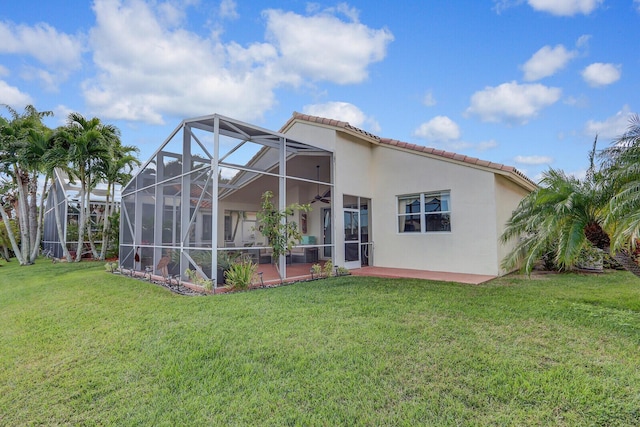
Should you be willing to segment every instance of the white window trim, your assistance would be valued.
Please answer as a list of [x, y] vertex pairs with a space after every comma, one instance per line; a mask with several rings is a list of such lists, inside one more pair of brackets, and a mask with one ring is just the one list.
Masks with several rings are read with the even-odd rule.
[[[447, 234], [451, 233], [451, 223], [449, 226], [450, 230], [436, 231], [426, 231], [427, 224], [426, 217], [429, 215], [448, 213], [451, 219], [451, 194], [450, 190], [442, 190], [440, 191], [432, 191], [417, 193], [412, 193], [396, 196], [396, 233], [401, 235], [432, 234]], [[449, 196], [448, 201], [448, 210], [435, 212], [425, 212], [424, 207], [426, 198], [431, 196], [441, 196], [445, 194]], [[408, 214], [399, 212], [399, 204], [401, 199], [409, 198], [412, 197], [419, 197], [420, 201], [420, 212]], [[412, 231], [400, 231], [398, 219], [402, 217], [412, 216], [415, 215], [420, 215], [420, 230]]]

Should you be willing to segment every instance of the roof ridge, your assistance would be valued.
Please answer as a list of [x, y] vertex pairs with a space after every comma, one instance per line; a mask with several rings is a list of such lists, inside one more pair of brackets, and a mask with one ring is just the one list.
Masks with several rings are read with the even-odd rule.
[[291, 118], [285, 124], [279, 132], [283, 132], [291, 123], [297, 119], [313, 123], [323, 124], [350, 130], [367, 136], [378, 141], [382, 144], [428, 154], [473, 165], [511, 173], [523, 179], [534, 186], [538, 186], [530, 178], [513, 166], [493, 162], [465, 155], [425, 146], [406, 142], [395, 139], [378, 136], [354, 126], [345, 121], [343, 121], [305, 114], [294, 111]]
[[283, 129], [286, 128], [290, 121], [297, 119], [304, 120], [310, 122], [328, 125], [350, 130], [364, 135], [368, 137], [376, 140], [380, 140], [380, 137], [374, 134], [352, 125], [348, 122], [335, 119], [324, 118], [324, 117], [305, 114], [294, 111], [292, 117], [283, 127]]

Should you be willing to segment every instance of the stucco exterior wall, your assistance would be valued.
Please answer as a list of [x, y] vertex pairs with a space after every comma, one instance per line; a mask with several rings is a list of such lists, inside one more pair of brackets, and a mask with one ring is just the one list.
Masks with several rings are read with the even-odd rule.
[[[500, 267], [500, 262], [511, 247], [500, 244], [499, 237], [507, 220], [521, 199], [527, 194], [527, 190], [492, 171], [423, 155], [416, 152], [374, 143], [356, 136], [324, 126], [296, 123], [287, 130], [287, 135], [334, 152], [334, 168], [333, 217], [335, 233], [335, 259], [339, 266], [344, 257], [342, 198], [345, 194], [371, 198], [371, 237], [374, 243], [373, 260], [376, 266], [490, 275], [500, 275], [505, 273]], [[398, 233], [397, 196], [430, 192], [450, 191], [451, 232]]]
[[[494, 173], [381, 146], [375, 150], [375, 172], [373, 176], [375, 189], [373, 216], [374, 258], [377, 266], [492, 275], [498, 275], [495, 209]], [[451, 218], [451, 232], [411, 233], [398, 233], [397, 201], [396, 196], [401, 195], [450, 190]]]
[[[520, 202], [529, 192], [502, 176], [495, 175], [496, 195], [496, 227], [498, 231], [498, 239], [503, 232], [506, 224], [512, 213], [517, 207]], [[498, 260], [498, 264], [500, 264], [509, 251], [513, 248], [516, 242], [512, 241], [507, 244], [499, 244], [497, 256]], [[501, 276], [502, 275], [510, 272], [500, 268], [499, 271]]]
[[[291, 138], [296, 140], [303, 141], [311, 145], [330, 151], [335, 151], [336, 143], [336, 132], [334, 129], [317, 126], [304, 125], [296, 123], [287, 131], [286, 135]], [[311, 205], [312, 209], [308, 214], [308, 231], [307, 235], [316, 236], [318, 244], [322, 244], [323, 225], [322, 210], [323, 207], [328, 207], [329, 205], [318, 202]], [[336, 160], [334, 156], [331, 168], [332, 175], [336, 169], [335, 164]], [[309, 194], [301, 200], [311, 200], [315, 194]], [[335, 196], [336, 192], [334, 188], [330, 197], [335, 200]], [[343, 257], [344, 253], [343, 249], [339, 256]], [[320, 257], [323, 258], [323, 251], [320, 251]], [[334, 218], [336, 209], [334, 206]], [[332, 180], [335, 182], [335, 175]], [[339, 233], [336, 237], [340, 238]], [[335, 224], [335, 217], [333, 221]]]
[[[344, 242], [343, 238], [344, 220], [342, 213], [344, 195], [351, 195], [372, 198], [372, 182], [370, 178], [374, 173], [373, 168], [373, 149], [370, 143], [350, 135], [328, 128], [300, 124], [296, 124], [287, 131], [287, 135], [293, 138], [330, 151], [334, 151], [333, 166], [333, 178], [334, 186], [331, 197], [332, 201], [333, 227], [335, 231], [335, 259], [337, 265], [341, 265], [344, 258]], [[308, 218], [313, 222], [310, 226], [313, 231], [318, 230], [318, 236], [322, 219], [320, 209], [329, 205], [314, 204]]]

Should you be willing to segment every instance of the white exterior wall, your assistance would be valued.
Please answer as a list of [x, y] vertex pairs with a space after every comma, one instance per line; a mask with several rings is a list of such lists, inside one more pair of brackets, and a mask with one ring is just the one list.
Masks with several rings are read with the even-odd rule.
[[[496, 226], [495, 213], [495, 189], [493, 173], [466, 166], [381, 146], [376, 149], [375, 200], [373, 212], [374, 258], [377, 266], [491, 275], [498, 275]], [[450, 191], [451, 232], [398, 233], [397, 195], [424, 193], [432, 191]]]
[[[422, 155], [418, 153], [372, 143], [321, 125], [295, 123], [286, 133], [292, 137], [334, 152], [333, 222], [335, 233], [335, 261], [340, 266], [344, 258], [342, 200], [344, 194], [371, 198], [371, 238], [374, 243], [373, 256], [375, 266], [489, 275], [500, 275], [505, 273], [500, 267], [500, 262], [511, 247], [499, 244], [499, 238], [507, 220], [527, 191], [509, 180], [491, 171]], [[450, 191], [451, 232], [398, 233], [397, 196], [424, 193], [434, 191]]]
[[[497, 209], [496, 216], [496, 225], [498, 232], [498, 239], [503, 232], [505, 225], [520, 202], [529, 192], [510, 181], [506, 178], [502, 176], [496, 175], [495, 179], [496, 183], [496, 205]], [[515, 239], [507, 245], [499, 244], [498, 249], [498, 263], [500, 264], [502, 260], [511, 250], [516, 245]], [[500, 275], [510, 273], [500, 268]]]
[[[286, 134], [290, 137], [333, 152], [333, 178], [334, 186], [331, 197], [332, 203], [332, 224], [334, 232], [334, 258], [337, 265], [342, 265], [344, 258], [344, 219], [342, 214], [344, 194], [372, 198], [371, 166], [373, 162], [373, 151], [370, 143], [325, 127], [296, 124]], [[320, 211], [322, 205], [317, 207], [314, 205], [309, 217], [315, 223], [311, 226], [313, 230], [319, 229], [321, 220]]]

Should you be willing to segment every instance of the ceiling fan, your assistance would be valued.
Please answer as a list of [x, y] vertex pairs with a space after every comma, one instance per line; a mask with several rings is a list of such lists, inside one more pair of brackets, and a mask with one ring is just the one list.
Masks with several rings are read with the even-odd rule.
[[320, 181], [319, 177], [320, 171], [319, 173], [320, 165], [316, 165], [317, 171], [317, 193], [313, 200], [309, 203], [314, 203], [318, 201], [322, 202], [323, 203], [330, 203], [330, 199], [329, 199], [331, 191], [330, 187], [325, 193], [321, 195], [320, 193], [319, 182]]

